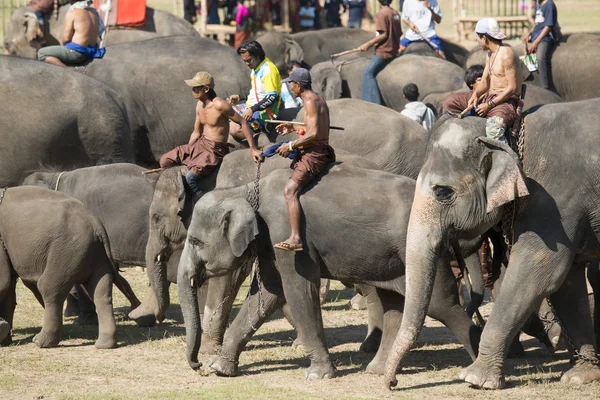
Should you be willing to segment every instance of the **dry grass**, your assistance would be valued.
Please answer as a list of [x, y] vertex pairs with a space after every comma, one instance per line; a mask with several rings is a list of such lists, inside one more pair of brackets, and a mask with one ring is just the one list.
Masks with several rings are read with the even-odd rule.
[[[39, 349], [30, 340], [39, 331], [42, 319], [42, 309], [29, 291], [18, 284], [18, 305], [15, 319], [14, 346], [0, 349], [0, 398], [5, 399], [206, 399], [337, 399], [412, 398], [543, 398], [548, 399], [579, 398], [597, 398], [600, 384], [571, 387], [558, 382], [561, 372], [569, 368], [567, 352], [562, 351], [552, 356], [538, 346], [534, 339], [526, 340], [527, 358], [508, 361], [508, 389], [500, 392], [479, 391], [456, 379], [459, 370], [470, 363], [470, 359], [448, 330], [435, 321], [428, 320], [418, 346], [408, 357], [399, 376], [400, 388], [393, 392], [384, 390], [381, 377], [366, 374], [364, 370], [371, 356], [357, 351], [366, 332], [366, 312], [345, 310], [345, 306], [353, 293], [338, 284], [334, 285], [323, 313], [327, 339], [334, 362], [341, 375], [336, 379], [319, 382], [308, 382], [303, 379], [303, 371], [309, 364], [304, 355], [290, 347], [295, 335], [289, 324], [279, 316], [264, 325], [250, 342], [240, 361], [240, 377], [222, 378], [212, 375], [204, 376], [189, 369], [185, 359], [185, 338], [176, 292], [172, 286], [173, 305], [164, 324], [153, 328], [139, 328], [123, 318], [127, 312], [126, 301], [120, 293], [115, 293], [119, 348], [112, 350], [96, 350], [93, 345], [97, 333], [95, 327], [75, 327], [71, 319], [65, 320], [64, 339], [56, 349]], [[123, 273], [138, 294], [143, 294], [147, 280], [144, 273], [130, 268]], [[491, 305], [487, 305], [483, 311], [489, 312]]]

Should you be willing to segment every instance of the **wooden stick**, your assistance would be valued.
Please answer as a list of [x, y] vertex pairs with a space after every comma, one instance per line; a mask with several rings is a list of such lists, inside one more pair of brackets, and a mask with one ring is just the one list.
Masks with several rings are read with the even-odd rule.
[[[305, 126], [305, 123], [296, 121], [273, 120], [265, 120], [266, 123], [281, 124], [285, 123], [289, 123], [295, 125]], [[345, 130], [345, 127], [331, 126], [328, 128], [335, 130]]]
[[153, 169], [147, 170], [142, 172], [143, 175], [159, 172], [163, 171], [165, 169], [161, 168], [155, 168], [157, 169]]
[[424, 36], [424, 35], [420, 33], [422, 32], [418, 32], [418, 33], [426, 43], [428, 43], [435, 51], [439, 51], [440, 50], [439, 47], [428, 38]]
[[361, 51], [360, 49], [356, 48], [357, 49], [353, 49], [349, 50], [334, 54], [331, 55], [331, 60], [333, 61], [334, 58], [345, 55], [350, 54]]
[[[459, 119], [461, 119], [470, 111], [475, 107], [467, 107], [466, 109], [461, 112], [458, 116]], [[480, 101], [485, 97], [485, 93], [479, 97], [478, 101]]]

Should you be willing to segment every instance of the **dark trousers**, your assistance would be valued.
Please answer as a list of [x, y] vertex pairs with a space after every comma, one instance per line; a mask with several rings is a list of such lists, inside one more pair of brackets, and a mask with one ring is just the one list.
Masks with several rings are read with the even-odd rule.
[[551, 54], [554, 49], [555, 45], [551, 42], [543, 41], [538, 46], [536, 52], [540, 82], [541, 87], [545, 89], [551, 89], [552, 76], [551, 73]]

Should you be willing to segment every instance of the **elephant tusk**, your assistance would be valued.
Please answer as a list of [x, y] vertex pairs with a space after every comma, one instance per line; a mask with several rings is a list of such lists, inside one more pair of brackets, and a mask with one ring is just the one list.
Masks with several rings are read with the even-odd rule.
[[157, 256], [157, 260], [156, 258], [157, 262], [161, 262], [161, 254], [160, 254], [158, 255]]
[[191, 277], [190, 282], [191, 287], [196, 287], [196, 284], [195, 277]]

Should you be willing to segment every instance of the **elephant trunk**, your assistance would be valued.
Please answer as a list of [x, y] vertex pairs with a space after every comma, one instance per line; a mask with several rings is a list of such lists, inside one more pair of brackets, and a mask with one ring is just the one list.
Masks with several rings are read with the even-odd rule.
[[154, 312], [157, 320], [160, 322], [164, 321], [166, 311], [170, 304], [169, 286], [169, 282], [167, 278], [167, 258], [169, 255], [162, 251], [160, 251], [161, 247], [156, 243], [159, 239], [153, 238], [152, 232], [146, 248], [146, 258], [148, 274], [151, 285], [156, 297], [157, 306]]
[[186, 330], [186, 355], [188, 363], [193, 370], [197, 370], [203, 365], [198, 360], [198, 355], [201, 343], [201, 337], [202, 333], [200, 309], [198, 299], [198, 289], [202, 286], [204, 278], [198, 276], [186, 246], [181, 256], [177, 279], [178, 281], [178, 293]]
[[437, 207], [430, 197], [426, 197], [420, 190], [418, 183], [410, 218], [407, 236], [406, 263], [406, 288], [404, 314], [400, 330], [397, 334], [393, 348], [386, 362], [385, 369], [385, 382], [388, 388], [396, 386], [397, 382], [396, 376], [397, 368], [404, 357], [415, 343], [423, 326], [426, 314], [432, 294], [442, 240], [439, 228], [439, 223], [434, 220], [435, 216], [440, 214], [434, 211]]

